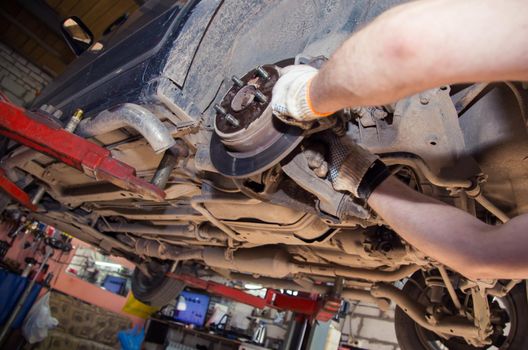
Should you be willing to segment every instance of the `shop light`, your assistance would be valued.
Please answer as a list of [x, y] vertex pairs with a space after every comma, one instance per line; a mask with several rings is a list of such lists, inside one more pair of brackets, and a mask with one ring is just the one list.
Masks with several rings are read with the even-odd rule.
[[95, 264], [99, 266], [106, 267], [119, 268], [123, 267], [119, 264], [108, 262], [100, 261], [96, 261]]
[[244, 288], [248, 290], [256, 290], [263, 289], [263, 286], [258, 284], [254, 284], [248, 283], [246, 284], [244, 284]]

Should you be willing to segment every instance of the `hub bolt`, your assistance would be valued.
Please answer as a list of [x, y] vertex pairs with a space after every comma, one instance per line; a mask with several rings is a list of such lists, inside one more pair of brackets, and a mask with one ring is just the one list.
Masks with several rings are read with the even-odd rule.
[[269, 74], [262, 66], [258, 66], [256, 69], [257, 75], [266, 80], [270, 79], [270, 75]]
[[266, 103], [268, 100], [266, 96], [260, 91], [259, 90], [255, 90], [254, 95], [256, 100], [261, 103]]
[[214, 107], [215, 111], [219, 114], [220, 114], [222, 118], [224, 118], [227, 123], [235, 127], [238, 127], [240, 124], [239, 120], [237, 119], [232, 115], [228, 113], [227, 112], [224, 108], [217, 104], [215, 104]]
[[224, 117], [226, 121], [230, 124], [235, 127], [238, 127], [240, 124], [239, 120], [235, 118], [235, 117], [230, 114], [226, 114]]
[[225, 109], [218, 104], [215, 104], [214, 107], [215, 111], [219, 114], [223, 116], [225, 116], [227, 113]]
[[241, 88], [245, 85], [243, 81], [236, 76], [232, 76], [232, 78], [231, 78], [235, 85], [239, 87], [240, 88]]

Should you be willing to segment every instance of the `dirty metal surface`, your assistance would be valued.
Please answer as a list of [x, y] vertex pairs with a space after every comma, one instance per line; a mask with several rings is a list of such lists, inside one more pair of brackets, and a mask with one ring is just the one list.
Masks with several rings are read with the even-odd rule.
[[[228, 133], [232, 133], [246, 128], [254, 121], [259, 118], [268, 105], [271, 100], [272, 89], [279, 77], [277, 70], [271, 65], [262, 66], [270, 76], [269, 79], [262, 78], [256, 72], [256, 70], [251, 71], [242, 77], [241, 79], [246, 85], [239, 88], [235, 83], [228, 92], [220, 104], [225, 110], [236, 118], [240, 123], [237, 127], [230, 124], [218, 113], [216, 117], [216, 126], [221, 132]], [[268, 102], [263, 103], [256, 101], [254, 94], [255, 90], [261, 91], [266, 97]]]
[[449, 95], [449, 87], [444, 87], [437, 89], [433, 89], [400, 101], [395, 106], [394, 117], [392, 123], [382, 120], [376, 121], [376, 127], [364, 127], [360, 126], [358, 143], [377, 154], [390, 154], [396, 150], [402, 154], [408, 153], [420, 157], [434, 173], [449, 179], [467, 179], [479, 173], [480, 169], [473, 159], [466, 154], [464, 137], [459, 122], [457, 113]]
[[284, 131], [279, 140], [270, 147], [258, 154], [250, 157], [239, 157], [234, 153], [230, 152], [225, 148], [217, 134], [213, 134], [211, 141], [211, 147], [210, 149], [212, 162], [219, 172], [227, 176], [238, 178], [247, 177], [261, 172], [268, 169], [288, 155], [302, 140], [302, 129], [286, 125], [274, 119], [273, 127], [281, 128]]

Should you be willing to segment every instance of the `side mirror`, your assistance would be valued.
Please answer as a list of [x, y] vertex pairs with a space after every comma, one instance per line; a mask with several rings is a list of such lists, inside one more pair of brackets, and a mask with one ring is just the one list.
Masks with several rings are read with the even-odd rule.
[[78, 17], [74, 16], [65, 19], [61, 24], [61, 31], [66, 41], [74, 53], [78, 56], [88, 49], [93, 44], [94, 40], [93, 34], [89, 29]]

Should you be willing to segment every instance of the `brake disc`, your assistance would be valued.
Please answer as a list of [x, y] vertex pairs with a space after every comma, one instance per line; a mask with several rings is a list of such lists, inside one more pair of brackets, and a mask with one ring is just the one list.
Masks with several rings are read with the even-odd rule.
[[233, 77], [233, 85], [219, 104], [215, 105], [216, 115], [214, 122], [214, 133], [211, 140], [210, 149], [211, 160], [216, 169], [223, 175], [236, 178], [247, 177], [264, 171], [272, 167], [283, 159], [300, 144], [303, 138], [303, 129], [283, 123], [273, 116], [270, 103], [273, 87], [280, 76], [279, 67], [272, 65], [263, 65], [249, 72], [241, 78]]

